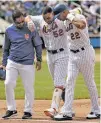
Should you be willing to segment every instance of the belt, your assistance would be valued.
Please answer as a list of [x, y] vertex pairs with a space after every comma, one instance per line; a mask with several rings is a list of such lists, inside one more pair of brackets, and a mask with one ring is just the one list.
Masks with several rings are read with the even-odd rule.
[[82, 51], [86, 49], [83, 47], [79, 49], [75, 50], [70, 49], [71, 52], [76, 53], [80, 52], [80, 49], [81, 49]]
[[65, 49], [61, 48], [57, 50], [47, 50], [49, 53], [54, 54], [58, 53], [62, 51], [65, 51], [63, 50]]

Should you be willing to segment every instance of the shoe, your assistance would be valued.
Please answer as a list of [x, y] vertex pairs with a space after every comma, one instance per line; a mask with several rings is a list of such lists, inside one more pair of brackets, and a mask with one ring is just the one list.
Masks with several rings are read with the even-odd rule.
[[97, 114], [93, 112], [92, 112], [88, 114], [86, 118], [89, 119], [100, 119], [101, 115], [101, 114]]
[[45, 115], [50, 117], [53, 118], [58, 112], [57, 113], [56, 109], [52, 108], [48, 108], [50, 109], [47, 109], [44, 111]]
[[55, 117], [54, 115], [54, 120], [58, 121], [71, 120], [72, 120], [72, 117], [65, 115], [61, 113], [59, 115], [58, 113]]
[[22, 119], [32, 119], [32, 114], [28, 112], [24, 112], [24, 116], [23, 114]]
[[17, 111], [16, 110], [12, 111], [8, 110], [7, 109], [6, 114], [1, 118], [8, 119], [12, 117], [17, 116]]

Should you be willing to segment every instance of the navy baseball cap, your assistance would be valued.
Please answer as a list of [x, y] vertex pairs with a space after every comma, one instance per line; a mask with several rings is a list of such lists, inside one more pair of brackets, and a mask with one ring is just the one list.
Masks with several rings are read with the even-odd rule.
[[66, 10], [69, 10], [67, 6], [65, 4], [61, 3], [59, 4], [57, 4], [53, 9], [54, 14], [57, 18], [60, 14], [60, 13]]

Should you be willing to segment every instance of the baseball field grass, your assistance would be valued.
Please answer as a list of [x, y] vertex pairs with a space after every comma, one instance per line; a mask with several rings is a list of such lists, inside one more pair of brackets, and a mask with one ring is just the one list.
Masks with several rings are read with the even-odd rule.
[[[36, 76], [34, 85], [35, 89], [35, 98], [38, 99], [51, 99], [52, 96], [52, 92], [54, 88], [52, 80], [50, 75], [48, 71], [47, 63], [45, 61], [42, 63], [42, 67], [41, 71], [36, 71]], [[80, 74], [77, 79], [76, 83], [75, 92], [75, 99], [80, 99], [89, 98], [89, 96], [87, 88], [84, 83], [84, 80], [81, 74]], [[17, 81], [17, 84], [15, 90], [15, 98], [18, 99], [23, 99], [24, 97], [24, 90], [23, 85], [21, 81], [21, 80], [20, 76]], [[99, 97], [100, 95], [100, 62], [96, 62], [95, 67], [95, 80], [98, 91]], [[4, 81], [0, 81], [0, 99], [5, 99]], [[99, 54], [99, 50], [97, 50], [98, 55]]]

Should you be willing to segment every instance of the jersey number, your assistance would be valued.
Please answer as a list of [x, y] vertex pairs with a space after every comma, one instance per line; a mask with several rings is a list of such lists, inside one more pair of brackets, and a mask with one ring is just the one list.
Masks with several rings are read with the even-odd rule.
[[73, 40], [81, 38], [80, 37], [79, 33], [77, 32], [73, 33], [71, 33], [71, 39]]
[[57, 31], [53, 31], [54, 38], [55, 37], [62, 36], [63, 35], [63, 31], [64, 30], [60, 29]]

